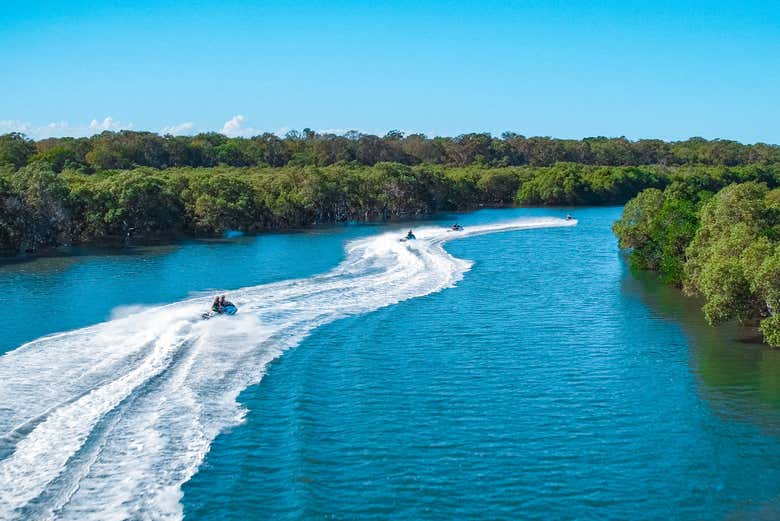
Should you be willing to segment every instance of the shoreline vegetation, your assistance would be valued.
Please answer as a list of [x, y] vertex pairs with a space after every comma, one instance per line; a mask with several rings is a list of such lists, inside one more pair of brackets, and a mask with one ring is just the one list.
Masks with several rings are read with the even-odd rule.
[[602, 137], [573, 140], [521, 136], [507, 132], [498, 138], [483, 133], [447, 138], [390, 132], [383, 137], [356, 133], [320, 134], [307, 130], [289, 132], [283, 139], [270, 133], [250, 138], [230, 138], [217, 133], [177, 136], [132, 131], [106, 132], [87, 138], [52, 138], [35, 142], [18, 133], [0, 135], [0, 256], [51, 251], [58, 246], [165, 242], [183, 238], [221, 237], [230, 229], [250, 234], [349, 221], [377, 221], [414, 218], [444, 211], [464, 211], [482, 207], [527, 206], [627, 205], [613, 229], [621, 247], [631, 249], [631, 263], [636, 268], [658, 272], [664, 281], [704, 298], [704, 315], [712, 325], [731, 320], [758, 327], [769, 345], [780, 345], [780, 146], [695, 138], [677, 142]]
[[651, 188], [644, 190], [626, 204], [621, 218], [613, 227], [621, 248], [631, 248], [630, 260], [633, 267], [658, 273], [665, 282], [680, 288], [689, 296], [700, 296], [704, 299], [703, 312], [708, 323], [715, 325], [734, 320], [745, 326], [757, 327], [766, 343], [774, 347], [780, 346], [780, 187], [780, 179], [775, 174], [722, 179], [707, 176], [675, 180], [663, 189]]
[[780, 179], [780, 147], [766, 144], [745, 145], [730, 141], [695, 138], [678, 142], [618, 138], [556, 139], [504, 133], [499, 139], [488, 134], [467, 134], [452, 138], [407, 135], [393, 131], [382, 137], [351, 132], [343, 135], [317, 133], [307, 130], [289, 132], [283, 139], [271, 133], [249, 138], [230, 138], [217, 133], [177, 136], [132, 131], [106, 132], [87, 138], [51, 138], [35, 142], [18, 133], [0, 135], [0, 254], [33, 253], [64, 245], [162, 241], [186, 237], [217, 237], [230, 230], [252, 233], [330, 223], [411, 218], [439, 212], [514, 205], [621, 205], [647, 188], [663, 189], [671, 185], [688, 185], [708, 178], [713, 186], [746, 181]]

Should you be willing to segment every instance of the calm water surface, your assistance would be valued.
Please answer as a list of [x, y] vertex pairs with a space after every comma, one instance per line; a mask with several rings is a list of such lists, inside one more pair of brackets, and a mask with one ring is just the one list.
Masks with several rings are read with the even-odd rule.
[[[177, 512], [156, 497], [140, 505], [116, 498], [126, 517], [146, 517], [171, 511], [189, 520], [244, 519], [771, 519], [780, 518], [780, 354], [750, 341], [750, 333], [733, 327], [714, 329], [704, 325], [696, 303], [657, 283], [651, 275], [630, 273], [609, 229], [620, 208], [576, 210], [577, 227], [521, 230], [475, 236], [445, 244], [454, 257], [475, 262], [455, 287], [406, 300], [366, 313], [323, 322], [270, 363], [239, 396], [244, 422], [232, 422], [211, 443], [199, 470], [169, 500], [184, 507]], [[0, 292], [24, 298], [0, 310], [0, 350], [7, 350], [46, 334], [85, 326], [128, 313], [131, 305], [173, 302], [214, 289], [234, 289], [293, 278], [325, 288], [329, 281], [310, 282], [310, 276], [330, 270], [344, 258], [345, 244], [383, 232], [385, 227], [356, 226], [304, 233], [136, 250], [122, 256], [91, 253], [0, 266]], [[36, 497], [15, 510], [32, 518], [51, 504], [56, 517], [101, 518], [87, 491], [99, 494], [114, 470], [72, 463], [95, 446], [96, 461], [113, 453], [112, 439], [124, 435], [128, 447], [140, 438], [130, 427], [159, 400], [140, 405], [163, 384], [153, 383], [131, 404], [112, 408], [113, 422], [95, 429]], [[143, 459], [156, 446], [145, 440], [136, 459], [114, 458], [146, 483], [182, 459]], [[526, 216], [562, 215], [554, 210], [493, 210], [458, 217], [466, 227]], [[0, 394], [0, 411], [17, 408], [14, 396]], [[58, 491], [73, 481], [82, 484], [71, 500]], [[388, 287], [371, 287], [377, 294], [414, 280], [388, 279]], [[220, 339], [220, 349], [241, 348], [245, 337], [234, 341]], [[345, 299], [362, 299], [358, 284], [343, 293]], [[262, 308], [257, 308], [266, 323], [282, 319]], [[201, 414], [196, 420], [206, 431], [211, 417]], [[0, 465], [12, 458], [0, 443]], [[188, 346], [199, 345], [188, 328]], [[48, 364], [66, 364], [54, 355]]]

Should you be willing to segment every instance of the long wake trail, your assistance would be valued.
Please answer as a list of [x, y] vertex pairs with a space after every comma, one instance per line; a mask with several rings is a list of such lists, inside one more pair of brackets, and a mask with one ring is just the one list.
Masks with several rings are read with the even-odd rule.
[[399, 242], [397, 233], [387, 233], [348, 243], [345, 260], [329, 272], [304, 279], [290, 280], [232, 291], [231, 298], [240, 308], [239, 316], [202, 322], [197, 317], [211, 303], [207, 297], [190, 299], [73, 331], [47, 336], [28, 343], [0, 357], [0, 520], [59, 519], [63, 520], [182, 519], [181, 487], [196, 471], [217, 434], [241, 421], [246, 412], [237, 401], [238, 393], [261, 380], [268, 363], [302, 341], [313, 329], [337, 319], [367, 312], [454, 286], [471, 266], [471, 262], [453, 257], [442, 247], [450, 240], [494, 232], [575, 225], [577, 221], [552, 218], [535, 218], [471, 227], [458, 233], [430, 227], [417, 230], [417, 241]]

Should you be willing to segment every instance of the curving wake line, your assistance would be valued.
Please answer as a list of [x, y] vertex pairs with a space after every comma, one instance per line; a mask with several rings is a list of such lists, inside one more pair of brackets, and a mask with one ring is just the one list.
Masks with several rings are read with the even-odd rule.
[[471, 262], [452, 257], [442, 246], [451, 239], [502, 231], [575, 225], [576, 221], [542, 218], [470, 227], [464, 231], [449, 233], [439, 228], [420, 228], [417, 241], [399, 242], [397, 233], [387, 233], [348, 243], [345, 260], [332, 271], [306, 279], [284, 281], [230, 292], [241, 313], [227, 320], [200, 321], [196, 317], [210, 304], [209, 298], [194, 298], [74, 331], [43, 337], [0, 356], [0, 519], [181, 519], [181, 487], [195, 472], [218, 432], [241, 421], [244, 411], [235, 399], [244, 388], [260, 381], [269, 362], [298, 343], [316, 327], [343, 317], [366, 312], [453, 286], [471, 266]]

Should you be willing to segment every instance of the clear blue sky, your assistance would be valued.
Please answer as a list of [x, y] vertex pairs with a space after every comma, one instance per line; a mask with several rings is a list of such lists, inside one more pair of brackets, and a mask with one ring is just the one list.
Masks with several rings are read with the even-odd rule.
[[226, 130], [237, 134], [305, 127], [383, 133], [391, 129], [439, 135], [481, 131], [576, 137], [599, 135], [675, 139], [694, 136], [780, 143], [780, 2], [704, 0], [455, 2], [335, 2], [302, 0], [285, 2], [186, 1], [4, 1], [0, 2], [0, 131], [18, 128], [37, 135], [85, 133], [132, 124], [132, 128], [157, 131], [178, 125], [180, 133], [221, 129], [230, 119], [240, 115]]

